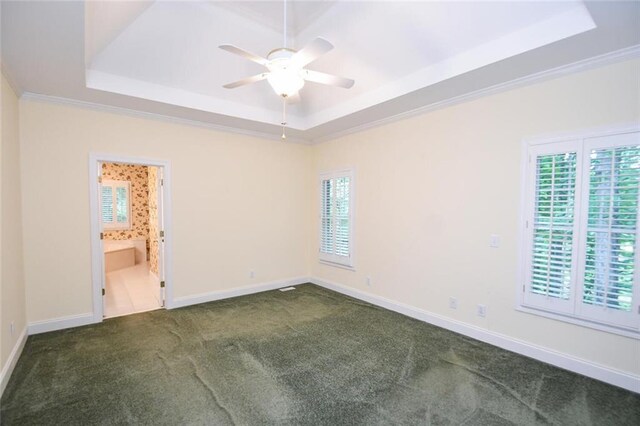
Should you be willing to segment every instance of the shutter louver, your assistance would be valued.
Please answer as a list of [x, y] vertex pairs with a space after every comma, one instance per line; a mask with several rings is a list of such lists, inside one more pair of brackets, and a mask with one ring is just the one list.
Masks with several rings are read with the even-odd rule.
[[634, 263], [636, 246], [640, 173], [640, 146], [621, 147], [591, 150], [590, 156], [588, 213], [584, 278], [584, 284], [582, 298], [583, 303], [619, 311], [631, 312], [635, 267]]
[[535, 206], [533, 222], [533, 240], [531, 270], [529, 288], [531, 293], [565, 300], [569, 299], [571, 293], [574, 214], [576, 171], [576, 152], [538, 156], [536, 167]]
[[332, 180], [322, 180], [322, 199], [321, 228], [321, 252], [329, 254], [333, 253], [333, 243], [334, 239], [333, 224], [334, 223], [332, 219], [333, 215], [332, 202], [333, 197], [332, 184]]
[[102, 186], [101, 200], [102, 214], [102, 219], [104, 223], [111, 223], [114, 221], [113, 214], [113, 190], [111, 186]]
[[335, 254], [339, 256], [350, 256], [350, 247], [349, 200], [350, 179], [348, 177], [336, 178], [335, 212], [335, 236]]

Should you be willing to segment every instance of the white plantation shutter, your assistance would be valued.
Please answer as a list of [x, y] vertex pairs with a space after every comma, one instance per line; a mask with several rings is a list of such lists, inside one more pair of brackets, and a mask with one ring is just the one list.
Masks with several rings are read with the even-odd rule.
[[128, 223], [129, 217], [129, 202], [128, 191], [126, 187], [122, 186], [116, 186], [116, 204], [117, 210], [116, 219], [119, 224], [124, 224]]
[[103, 184], [102, 189], [101, 197], [102, 215], [102, 219], [104, 224], [108, 224], [113, 223], [114, 212], [113, 209], [113, 188], [110, 186], [104, 186]]
[[530, 231], [528, 247], [529, 257], [524, 299], [528, 305], [563, 312], [573, 311], [572, 295], [575, 279], [576, 254], [575, 249], [575, 235], [576, 231], [575, 206], [578, 158], [577, 153], [577, 142], [568, 142], [560, 145], [538, 147], [532, 150], [530, 160], [533, 205], [528, 222]]
[[640, 196], [640, 132], [629, 133], [528, 146], [528, 154], [526, 192], [524, 281], [522, 285], [522, 305], [529, 307], [618, 328], [640, 331], [640, 297], [638, 265], [639, 257], [637, 247], [638, 211]]
[[334, 247], [334, 230], [332, 193], [333, 193], [332, 179], [327, 179], [322, 181], [321, 220], [321, 245], [320, 249], [321, 253], [332, 254]]
[[638, 258], [637, 248], [638, 204], [640, 193], [640, 137], [629, 134], [590, 139], [585, 144], [585, 163], [589, 167], [584, 169], [585, 179], [589, 184], [584, 193], [584, 212], [583, 216], [585, 239], [583, 244], [582, 267], [583, 284], [580, 297], [579, 312], [583, 315], [611, 324], [626, 326], [632, 326], [637, 323], [638, 313], [634, 307], [638, 300], [637, 268]]
[[320, 259], [324, 261], [348, 266], [352, 266], [352, 187], [353, 177], [350, 171], [321, 175], [320, 249]]
[[127, 181], [116, 181], [106, 180], [102, 182], [101, 203], [103, 224], [104, 230], [115, 230], [128, 229], [131, 227], [130, 218], [130, 183]]
[[349, 206], [350, 202], [350, 177], [340, 177], [335, 180], [336, 189], [335, 198], [335, 255], [342, 256], [348, 257], [350, 253], [350, 210]]

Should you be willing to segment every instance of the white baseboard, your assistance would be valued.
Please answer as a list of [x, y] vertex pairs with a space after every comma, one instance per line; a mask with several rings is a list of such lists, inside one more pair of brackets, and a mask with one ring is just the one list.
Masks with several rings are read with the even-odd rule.
[[297, 277], [294, 278], [263, 283], [249, 286], [230, 289], [199, 294], [191, 296], [186, 296], [175, 298], [171, 303], [167, 302], [167, 309], [173, 309], [198, 304], [224, 299], [277, 289], [283, 287], [297, 285], [310, 282], [310, 277]]
[[640, 376], [618, 370], [598, 364], [563, 353], [539, 346], [498, 333], [455, 320], [379, 296], [318, 278], [312, 277], [310, 282], [326, 288], [408, 316], [490, 344], [582, 375], [623, 388], [636, 393], [640, 393]]
[[25, 327], [20, 335], [17, 340], [7, 360], [0, 373], [0, 397], [1, 397], [7, 385], [26, 342], [27, 338], [27, 327]]
[[80, 326], [96, 323], [93, 313], [82, 314], [69, 316], [40, 321], [32, 322], [28, 324], [28, 334], [30, 335]]

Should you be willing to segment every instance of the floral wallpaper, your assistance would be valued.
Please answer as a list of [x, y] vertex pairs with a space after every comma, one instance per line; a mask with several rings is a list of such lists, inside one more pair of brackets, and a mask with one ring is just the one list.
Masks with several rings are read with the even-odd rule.
[[132, 228], [128, 230], [108, 231], [104, 231], [104, 238], [110, 240], [125, 240], [137, 238], [145, 238], [147, 242], [147, 259], [149, 256], [149, 201], [148, 168], [147, 166], [125, 164], [107, 163], [103, 163], [102, 168], [102, 180], [129, 181], [131, 189], [131, 210]]
[[157, 184], [158, 168], [149, 166], [148, 169], [148, 203], [149, 225], [149, 264], [151, 272], [158, 274], [159, 233], [158, 224], [158, 199]]

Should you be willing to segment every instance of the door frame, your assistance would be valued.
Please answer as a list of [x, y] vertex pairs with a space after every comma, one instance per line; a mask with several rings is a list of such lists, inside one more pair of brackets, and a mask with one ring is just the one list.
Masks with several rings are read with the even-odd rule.
[[171, 161], [148, 158], [90, 152], [89, 157], [89, 180], [90, 214], [91, 265], [92, 285], [93, 323], [103, 322], [103, 300], [102, 289], [105, 278], [104, 269], [104, 258], [103, 243], [100, 237], [101, 228], [99, 198], [99, 180], [101, 163], [116, 163], [160, 167], [162, 171], [163, 184], [160, 189], [163, 201], [162, 219], [164, 224], [164, 257], [163, 261], [165, 288], [165, 308], [170, 310], [173, 306], [173, 294], [172, 229], [171, 174]]

